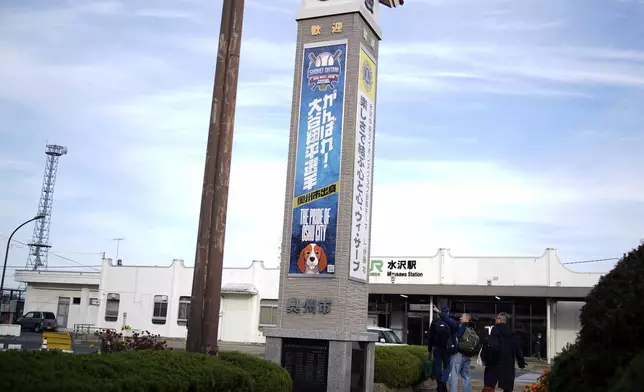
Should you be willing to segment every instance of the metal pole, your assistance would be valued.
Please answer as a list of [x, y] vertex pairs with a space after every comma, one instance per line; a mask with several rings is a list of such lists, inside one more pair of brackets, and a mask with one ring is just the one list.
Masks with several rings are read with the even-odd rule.
[[190, 312], [188, 323], [187, 351], [215, 354], [218, 352], [218, 336], [221, 288], [227, 207], [236, 99], [243, 18], [244, 0], [223, 0], [223, 6], [209, 129], [199, 225]]
[[16, 232], [24, 226], [33, 221], [44, 218], [46, 216], [40, 215], [25, 222], [20, 225], [12, 232], [7, 241], [7, 243], [2, 272], [2, 275], [0, 281], [0, 301], [3, 297], [4, 291], [4, 283], [6, 271], [8, 260], [9, 251], [12, 238]]

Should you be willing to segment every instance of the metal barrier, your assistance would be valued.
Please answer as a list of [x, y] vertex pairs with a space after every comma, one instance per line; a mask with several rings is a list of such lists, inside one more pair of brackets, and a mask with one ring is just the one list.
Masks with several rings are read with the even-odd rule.
[[97, 327], [92, 324], [74, 324], [73, 329], [72, 335], [74, 342], [83, 342], [87, 343], [90, 340], [94, 341], [99, 339], [95, 335], [96, 331], [110, 330], [116, 333], [116, 329], [110, 328], [105, 328]]

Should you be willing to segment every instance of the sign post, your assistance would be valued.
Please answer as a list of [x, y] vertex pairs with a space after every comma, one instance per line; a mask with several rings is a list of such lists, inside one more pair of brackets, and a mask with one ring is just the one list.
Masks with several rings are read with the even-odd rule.
[[[368, 290], [376, 108], [377, 62], [381, 32], [378, 24], [379, 2], [374, 0], [302, 0], [297, 16], [298, 26], [283, 235], [279, 289], [279, 306], [276, 327], [263, 330], [266, 337], [265, 358], [281, 365], [291, 374], [295, 392], [327, 392], [372, 391], [376, 337], [367, 332]], [[403, 0], [379, 0], [383, 4], [391, 7], [402, 4]]]

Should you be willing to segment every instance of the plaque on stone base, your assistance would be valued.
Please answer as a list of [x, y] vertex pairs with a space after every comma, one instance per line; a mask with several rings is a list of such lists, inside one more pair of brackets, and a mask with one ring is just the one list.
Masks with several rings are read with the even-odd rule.
[[293, 392], [327, 392], [327, 380], [328, 364], [329, 342], [322, 340], [300, 339], [293, 339], [283, 338], [281, 365], [291, 376], [293, 383]]

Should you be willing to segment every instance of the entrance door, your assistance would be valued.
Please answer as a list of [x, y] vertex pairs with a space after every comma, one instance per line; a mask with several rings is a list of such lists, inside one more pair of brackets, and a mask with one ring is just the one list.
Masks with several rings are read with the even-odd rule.
[[57, 312], [57, 325], [61, 328], [67, 328], [68, 318], [69, 315], [70, 299], [69, 297], [59, 297]]
[[425, 313], [408, 312], [408, 327], [407, 344], [414, 345], [427, 345], [429, 337], [429, 329], [430, 323], [429, 318], [429, 314]]

